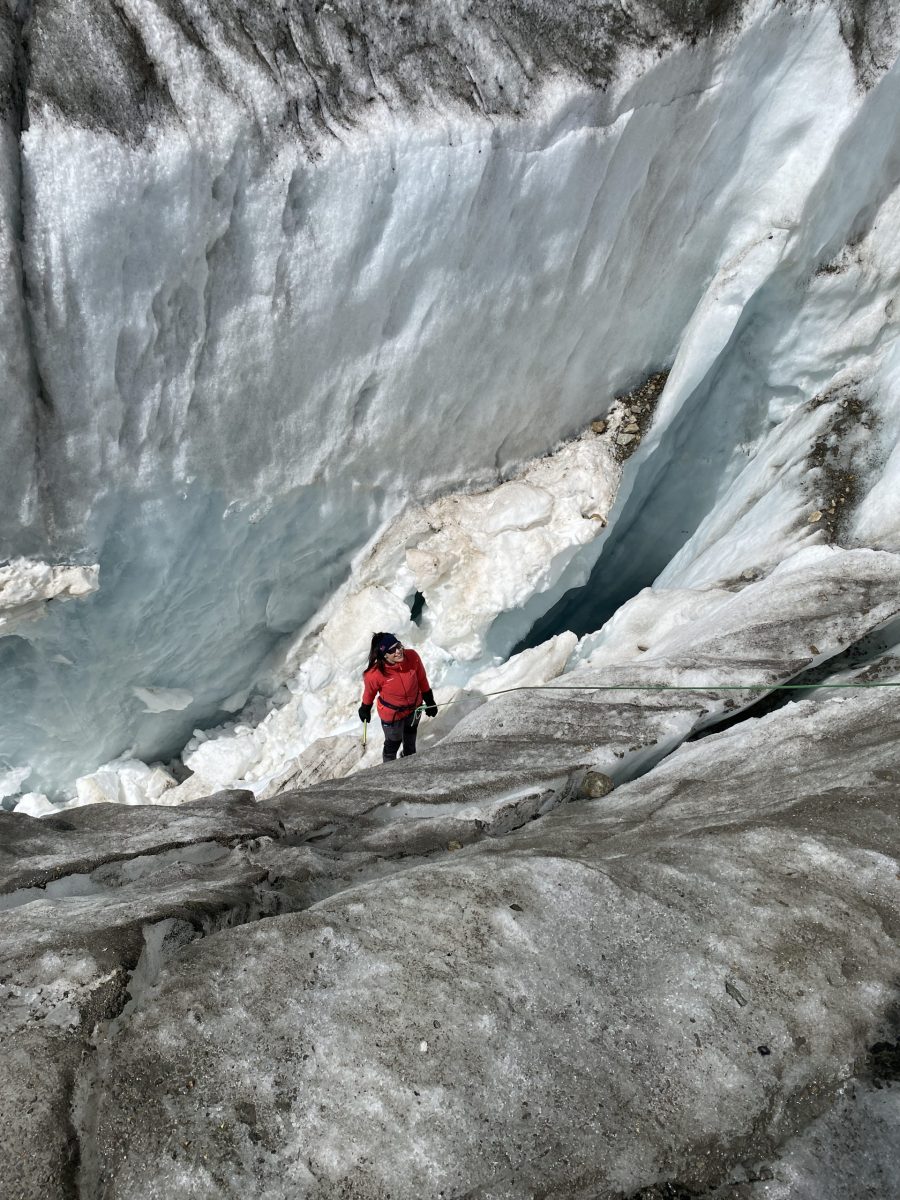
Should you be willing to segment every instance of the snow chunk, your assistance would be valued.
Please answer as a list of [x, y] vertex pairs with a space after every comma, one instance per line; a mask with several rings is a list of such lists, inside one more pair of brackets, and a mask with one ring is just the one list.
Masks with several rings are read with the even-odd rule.
[[[240, 727], [220, 736], [200, 742], [195, 738], [191, 744], [194, 748], [183, 755], [184, 764], [207, 784], [206, 791], [213, 792], [230, 780], [244, 778], [259, 759], [259, 751], [254, 742], [251, 729]], [[192, 778], [187, 784], [195, 784]]]
[[508, 530], [527, 530], [547, 523], [553, 510], [553, 497], [544, 489], [522, 482], [510, 482], [497, 489], [491, 495], [487, 511], [482, 522], [482, 529], [486, 534], [495, 535]]
[[155, 713], [170, 711], [179, 711], [189, 706], [193, 701], [192, 693], [184, 689], [170, 689], [150, 686], [146, 687], [136, 686], [132, 688], [134, 693], [145, 705], [145, 711]]
[[538, 646], [525, 650], [509, 659], [505, 664], [480, 671], [469, 680], [467, 689], [489, 693], [520, 687], [538, 686], [562, 674], [577, 643], [577, 636], [571, 632], [564, 632]]
[[59, 806], [50, 802], [44, 794], [31, 792], [23, 795], [14, 808], [15, 813], [36, 817], [52, 815], [59, 812]]
[[99, 565], [52, 565], [43, 561], [17, 557], [0, 568], [0, 636], [7, 636], [22, 622], [42, 617], [48, 601], [83, 598], [97, 591], [99, 587]]
[[164, 793], [174, 787], [176, 780], [160, 766], [150, 766], [136, 759], [124, 758], [104, 765], [95, 772], [77, 779], [77, 805], [100, 803], [138, 804], [159, 803]]
[[396, 594], [384, 587], [366, 587], [348, 598], [346, 604], [324, 627], [320, 639], [338, 663], [345, 667], [367, 659], [372, 635], [375, 631], [384, 629], [392, 632], [403, 641], [413, 633], [409, 607]]

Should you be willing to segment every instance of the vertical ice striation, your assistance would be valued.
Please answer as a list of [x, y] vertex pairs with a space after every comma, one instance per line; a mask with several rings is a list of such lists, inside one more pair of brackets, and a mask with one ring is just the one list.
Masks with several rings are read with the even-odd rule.
[[47, 526], [39, 501], [40, 487], [39, 449], [45, 404], [37, 374], [24, 295], [25, 285], [22, 264], [23, 208], [21, 199], [22, 181], [19, 158], [27, 69], [17, 23], [8, 5], [0, 9], [0, 260], [4, 265], [0, 290], [0, 390], [3, 406], [3, 502], [0, 508], [0, 534], [4, 556], [33, 554], [46, 545]]
[[[10, 263], [0, 300], [4, 352], [3, 555], [99, 569], [99, 589], [0, 640], [0, 751], [7, 769], [32, 768], [23, 789], [55, 791], [116, 756], [153, 759], [178, 751], [197, 724], [213, 724], [239, 703], [280, 641], [317, 617], [363, 547], [409, 505], [455, 488], [489, 485], [576, 432], [652, 371], [673, 367], [654, 425], [622, 479], [621, 513], [680, 472], [692, 419], [720, 430], [680, 485], [697, 490], [688, 533], [738, 473], [735, 442], [753, 443], [833, 375], [846, 299], [830, 274], [805, 296], [800, 283], [860, 235], [893, 194], [893, 31], [890, 5], [737, 3], [589, 4], [243, 6], [239, 3], [37, 1], [2, 19], [2, 68], [11, 82], [5, 119], [1, 238]], [[892, 325], [877, 288], [848, 341], [890, 348]], [[814, 295], [833, 296], [829, 368], [790, 369], [823, 342]], [[852, 154], [859, 135], [883, 138], [884, 158], [857, 164]], [[178, 695], [178, 704], [144, 703], [147, 696]]]

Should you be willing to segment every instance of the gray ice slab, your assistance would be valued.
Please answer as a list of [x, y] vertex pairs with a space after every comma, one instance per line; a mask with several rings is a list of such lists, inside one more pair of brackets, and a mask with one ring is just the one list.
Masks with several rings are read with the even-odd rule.
[[[164, 1196], [184, 1185], [197, 1195], [261, 1194], [322, 1195], [346, 1185], [359, 1194], [521, 1196], [523, 1187], [595, 1196], [678, 1174], [713, 1180], [742, 1143], [781, 1136], [785, 1112], [805, 1121], [811, 1093], [826, 1100], [884, 1014], [897, 843], [895, 702], [887, 692], [810, 700], [680, 749], [633, 784], [626, 780], [706, 723], [752, 703], [758, 691], [732, 692], [734, 708], [706, 690], [657, 694], [552, 691], [504, 698], [472, 715], [442, 745], [414, 759], [255, 804], [247, 794], [230, 793], [174, 809], [92, 806], [43, 821], [8, 816], [2, 950], [4, 1126], [28, 1152], [19, 1195], [44, 1196], [48, 1174], [63, 1184], [81, 1160], [83, 1194]], [[684, 631], [662, 661], [640, 664], [645, 677], [773, 683], [806, 668], [815, 649], [836, 651], [895, 614], [900, 576], [892, 554], [831, 555], [788, 585], [775, 578], [746, 588], [716, 630]], [[574, 804], [587, 769], [611, 774], [621, 785], [601, 800]], [[17, 1069], [25, 1046], [43, 1084]], [[73, 1125], [58, 1120], [74, 1104]]]
[[[151, 1002], [140, 1006], [98, 1046], [94, 1096], [78, 1117], [90, 1147], [83, 1182], [111, 1197], [282, 1195], [382, 1197], [620, 1196], [665, 1179], [697, 1186], [715, 1184], [738, 1162], [761, 1153], [829, 1107], [860, 1056], [889, 1029], [895, 998], [896, 939], [900, 928], [900, 814], [896, 786], [900, 721], [893, 700], [878, 694], [815, 706], [809, 701], [703, 741], [612, 796], [626, 832], [617, 837], [606, 799], [568, 807], [515, 834], [341, 893], [305, 911], [219, 934], [189, 946], [163, 969]], [[861, 771], [847, 748], [863, 741], [874, 767]]]
[[65, 811], [58, 816], [37, 819], [21, 814], [0, 812], [0, 894], [23, 888], [38, 887], [61, 876], [92, 871], [104, 863], [167, 851], [171, 848], [214, 840], [226, 845], [262, 835], [274, 836], [279, 830], [277, 819], [261, 811], [253, 801], [252, 792], [227, 791], [177, 807], [149, 806], [90, 805]]

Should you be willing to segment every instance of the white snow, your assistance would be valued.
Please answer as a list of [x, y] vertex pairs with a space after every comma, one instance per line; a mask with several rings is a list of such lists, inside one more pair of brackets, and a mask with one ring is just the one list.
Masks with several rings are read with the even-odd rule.
[[35, 817], [40, 817], [54, 814], [59, 811], [59, 806], [50, 802], [42, 793], [33, 793], [27, 792], [18, 799], [13, 812]]
[[19, 557], [0, 566], [0, 637], [7, 636], [15, 631], [20, 636], [28, 636], [21, 632], [21, 624], [43, 616], [49, 601], [87, 597], [99, 588], [99, 567], [95, 565], [84, 566], [48, 563]]
[[135, 686], [133, 690], [136, 696], [144, 702], [146, 712], [180, 711], [192, 703], [193, 699], [192, 693], [184, 689], [170, 689], [158, 687], [147, 687]]
[[174, 786], [175, 781], [171, 775], [160, 767], [151, 767], [138, 760], [125, 758], [109, 764], [90, 775], [79, 778], [77, 782], [77, 803], [84, 804], [108, 802], [125, 804], [166, 803], [165, 793]]

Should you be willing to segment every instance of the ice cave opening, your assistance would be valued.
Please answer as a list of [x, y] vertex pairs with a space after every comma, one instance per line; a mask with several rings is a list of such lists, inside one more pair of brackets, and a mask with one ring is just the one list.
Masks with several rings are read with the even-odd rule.
[[511, 651], [513, 655], [568, 630], [580, 638], [599, 630], [619, 609], [644, 588], [652, 586], [729, 489], [752, 449], [773, 426], [761, 379], [747, 373], [736, 334], [705, 379], [665, 430], [651, 453], [636, 465], [632, 479], [624, 480], [620, 496], [609, 515], [607, 536], [578, 555], [568, 570], [576, 577], [589, 571], [587, 580], [566, 591], [532, 626]]

